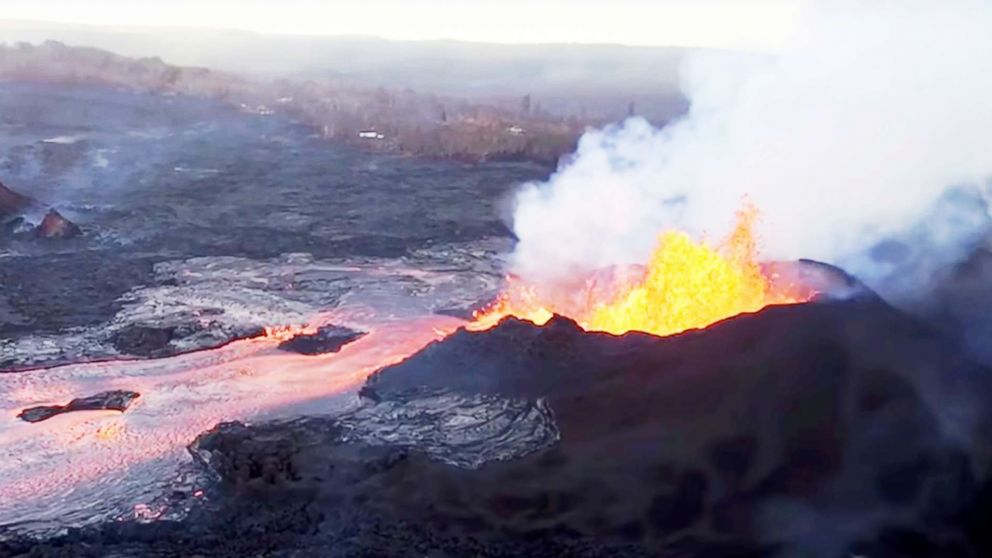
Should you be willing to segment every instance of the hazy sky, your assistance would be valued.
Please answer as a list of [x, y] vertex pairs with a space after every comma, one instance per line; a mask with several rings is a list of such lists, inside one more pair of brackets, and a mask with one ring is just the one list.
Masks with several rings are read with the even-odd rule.
[[288, 34], [374, 35], [395, 39], [452, 39], [491, 42], [565, 42], [697, 46], [756, 49], [773, 49], [787, 32], [803, 0], [389, 0], [0, 0], [0, 18], [108, 25], [189, 26], [249, 30], [265, 33]]

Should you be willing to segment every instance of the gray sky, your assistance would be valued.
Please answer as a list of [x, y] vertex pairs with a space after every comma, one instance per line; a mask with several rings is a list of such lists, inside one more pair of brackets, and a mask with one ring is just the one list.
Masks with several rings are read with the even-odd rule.
[[263, 33], [305, 35], [373, 35], [393, 39], [450, 39], [487, 42], [520, 43], [564, 42], [672, 46], [696, 46], [773, 51], [788, 31], [805, 0], [350, 0], [0, 0], [0, 19], [11, 19], [121, 26], [176, 26], [250, 30]]

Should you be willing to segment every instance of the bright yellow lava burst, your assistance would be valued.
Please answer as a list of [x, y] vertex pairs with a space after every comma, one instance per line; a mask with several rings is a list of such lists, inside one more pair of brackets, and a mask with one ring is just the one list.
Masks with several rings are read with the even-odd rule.
[[490, 308], [477, 314], [469, 329], [487, 329], [506, 316], [512, 315], [542, 325], [555, 313], [572, 317], [586, 330], [620, 334], [630, 331], [641, 331], [663, 336], [706, 326], [729, 317], [759, 310], [767, 305], [803, 302], [805, 298], [775, 290], [759, 265], [757, 245], [752, 231], [757, 212], [752, 206], [738, 212], [736, 226], [731, 234], [715, 247], [693, 240], [685, 233], [674, 231], [662, 233], [641, 278], [615, 288], [610, 299], [598, 300], [589, 292], [577, 298], [583, 301], [579, 305], [556, 302], [570, 298], [557, 293], [552, 296], [538, 296], [536, 287], [512, 283]]

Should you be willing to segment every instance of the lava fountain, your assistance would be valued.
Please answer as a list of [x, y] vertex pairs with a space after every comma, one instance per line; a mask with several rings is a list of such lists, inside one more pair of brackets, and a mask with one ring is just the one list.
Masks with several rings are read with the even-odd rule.
[[468, 328], [474, 330], [488, 329], [507, 316], [514, 316], [541, 325], [557, 314], [572, 317], [586, 330], [620, 334], [630, 331], [640, 331], [663, 336], [703, 327], [738, 314], [757, 311], [769, 305], [801, 303], [809, 300], [810, 294], [795, 286], [772, 281], [759, 263], [759, 252], [754, 230], [759, 211], [747, 203], [738, 213], [732, 233], [712, 247], [704, 241], [696, 241], [682, 231], [667, 231], [662, 233], [648, 263], [644, 267], [610, 269], [586, 278], [579, 284], [549, 286], [530, 284], [513, 277], [509, 278], [505, 290], [491, 306], [477, 313]]

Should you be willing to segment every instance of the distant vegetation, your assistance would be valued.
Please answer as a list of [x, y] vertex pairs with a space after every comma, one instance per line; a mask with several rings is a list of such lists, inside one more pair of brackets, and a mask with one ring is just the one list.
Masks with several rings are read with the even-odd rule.
[[441, 96], [409, 89], [399, 90], [345, 84], [338, 80], [314, 78], [261, 78], [202, 68], [173, 66], [157, 58], [130, 58], [94, 48], [68, 46], [50, 40], [39, 45], [0, 46], [0, 80], [5, 81], [101, 85], [138, 92], [189, 95], [221, 100], [247, 111], [263, 114], [279, 113], [314, 127], [322, 136], [335, 141], [398, 153], [472, 161], [499, 160], [528, 160], [552, 165], [562, 155], [571, 151], [585, 127], [606, 124], [602, 118], [555, 114], [541, 107], [540, 99], [532, 99], [530, 95], [491, 101], [472, 100], [453, 96]]

